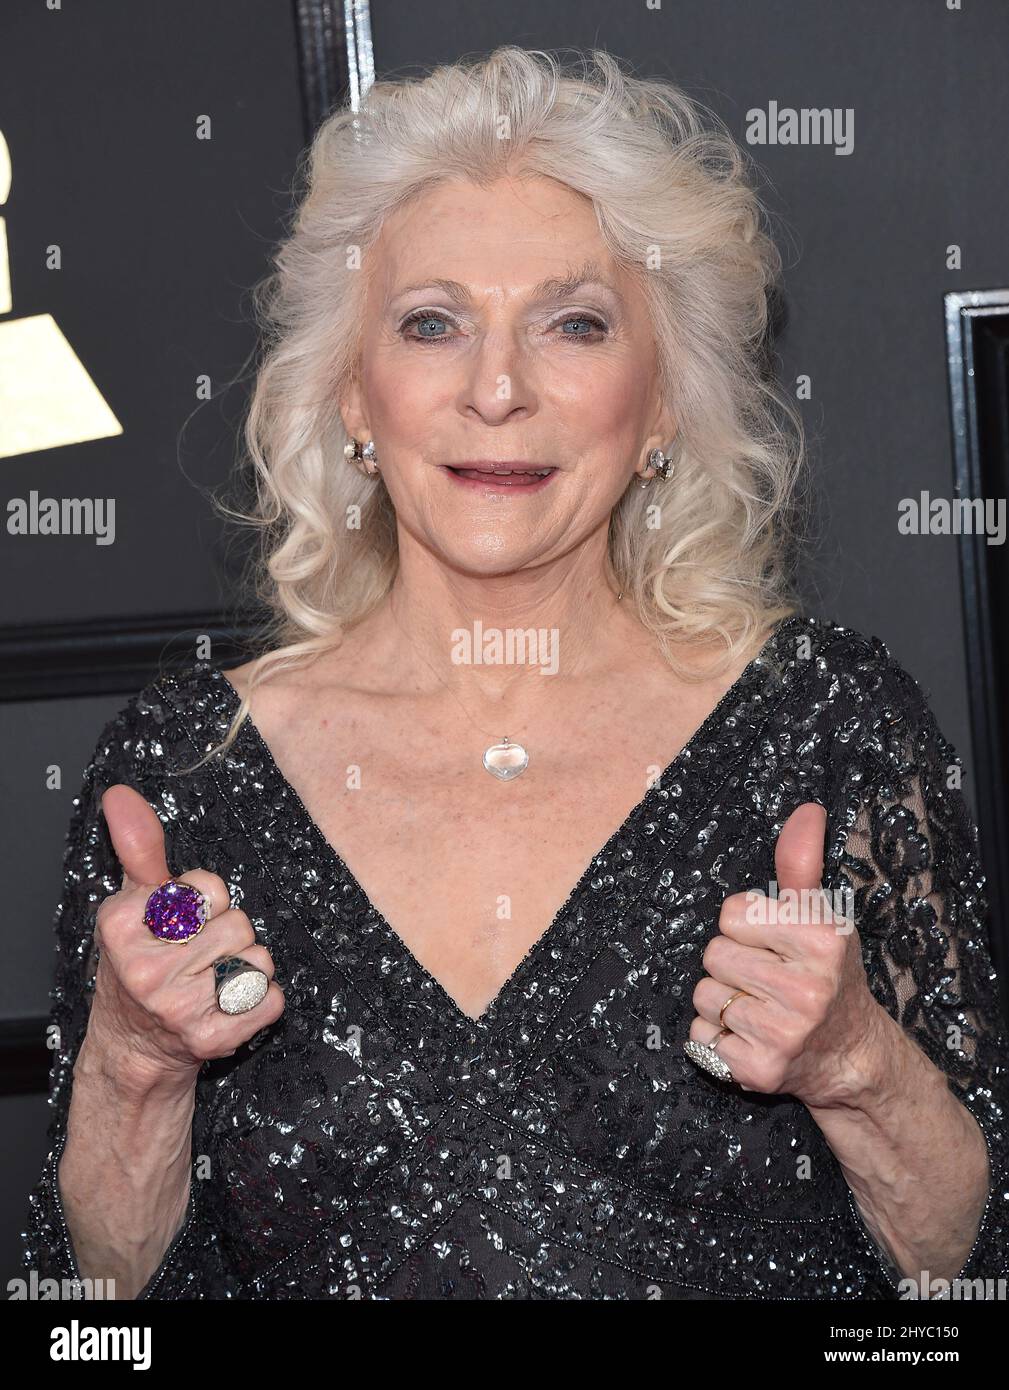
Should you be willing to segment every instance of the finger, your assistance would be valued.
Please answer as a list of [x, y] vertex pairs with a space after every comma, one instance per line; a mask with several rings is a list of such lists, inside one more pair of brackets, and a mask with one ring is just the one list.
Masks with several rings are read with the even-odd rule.
[[708, 1044], [713, 1043], [721, 1034], [724, 1040], [725, 1035], [722, 1028], [698, 1015], [692, 1021], [689, 1032], [689, 1039]]
[[718, 921], [719, 933], [739, 943], [772, 951], [783, 960], [798, 960], [817, 952], [821, 943], [816, 938], [817, 931], [835, 933], [839, 924], [846, 924], [847, 919], [836, 912], [829, 894], [821, 888], [807, 889], [783, 888], [775, 899], [756, 889], [734, 894], [724, 900]]
[[276, 1021], [284, 1011], [285, 996], [276, 982], [271, 980], [266, 995], [257, 1005], [243, 1013], [231, 1015], [224, 1013], [216, 1004], [216, 994], [201, 1024], [201, 1052], [207, 1057], [214, 1058], [230, 1055], [263, 1028]]
[[[748, 993], [739, 994], [738, 990], [727, 986], [707, 975], [698, 983], [693, 995], [693, 1007], [698, 1015], [716, 1027], [727, 1027], [733, 1032], [751, 1041], [760, 1033], [760, 1011], [766, 1008], [766, 1001], [759, 996]], [[731, 1003], [722, 1015], [722, 1009], [731, 998]]]
[[224, 880], [217, 875], [201, 869], [194, 869], [175, 876], [177, 881], [189, 884], [209, 900], [210, 906], [208, 921], [229, 911], [231, 906], [229, 889]]
[[[240, 959], [265, 975], [271, 983], [275, 979], [275, 964], [267, 948], [259, 944], [240, 950], [229, 951], [216, 957], [214, 962], [207, 968], [206, 972], [210, 987], [205, 1016], [222, 1012], [218, 1007], [217, 994], [217, 983], [213, 967], [218, 959]], [[249, 1014], [253, 1010], [246, 1010], [245, 1015]], [[237, 1015], [227, 1015], [232, 1018]]]
[[211, 967], [213, 962], [226, 956], [239, 955], [256, 944], [255, 932], [247, 915], [242, 910], [232, 909], [208, 921], [204, 929], [184, 947], [183, 969], [191, 976]]
[[762, 948], [739, 943], [720, 933], [710, 940], [702, 956], [702, 965], [705, 972], [730, 992], [743, 988], [763, 999], [774, 998], [783, 966], [782, 960], [775, 952]]
[[[126, 886], [107, 900], [107, 905], [103, 904], [96, 925], [96, 935], [104, 935], [108, 930], [110, 922], [114, 922], [112, 938], [138, 947], [146, 940], [156, 946], [165, 945], [148, 928], [145, 920], [147, 904], [153, 891], [159, 885]], [[202, 870], [191, 870], [176, 880], [191, 885], [209, 901], [207, 924], [229, 911], [230, 897], [227, 885], [218, 876]], [[196, 936], [186, 945], [191, 945], [201, 937]], [[255, 938], [250, 934], [249, 942]]]
[[802, 803], [789, 817], [778, 836], [775, 848], [775, 870], [779, 888], [816, 889], [820, 887], [823, 873], [824, 838], [826, 827], [826, 811], [818, 802]]
[[271, 981], [275, 975], [275, 964], [272, 956], [268, 948], [259, 944], [232, 953], [266, 975]]
[[170, 876], [166, 855], [164, 831], [157, 814], [141, 794], [125, 784], [115, 784], [103, 793], [101, 805], [115, 853], [124, 872], [124, 888], [138, 887], [147, 884], [160, 884]]
[[[723, 1029], [698, 1015], [691, 1023], [689, 1034], [691, 1040], [707, 1044], [716, 1044], [717, 1055], [729, 1066], [737, 1083], [741, 1084], [739, 1077], [749, 1077], [752, 1073], [753, 1064], [759, 1054], [754, 1044], [745, 1038], [731, 1031], [724, 1033]], [[752, 1089], [745, 1085], [741, 1089]]]

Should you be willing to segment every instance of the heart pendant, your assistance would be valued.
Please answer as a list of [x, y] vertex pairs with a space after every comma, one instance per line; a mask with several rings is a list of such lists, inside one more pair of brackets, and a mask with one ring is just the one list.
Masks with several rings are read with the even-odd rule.
[[503, 742], [489, 747], [483, 755], [483, 764], [487, 771], [500, 780], [511, 780], [520, 775], [528, 765], [528, 756], [523, 746], [510, 742], [506, 737]]

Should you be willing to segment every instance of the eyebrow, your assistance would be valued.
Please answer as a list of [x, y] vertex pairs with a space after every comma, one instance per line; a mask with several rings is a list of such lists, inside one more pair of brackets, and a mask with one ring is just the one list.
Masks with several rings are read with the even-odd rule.
[[[571, 297], [580, 289], [588, 285], [598, 286], [608, 291], [623, 305], [624, 299], [619, 290], [606, 279], [603, 270], [594, 262], [590, 262], [562, 277], [548, 277], [537, 284], [532, 290], [531, 299], [536, 302], [556, 302]], [[397, 290], [390, 300], [390, 304], [410, 293], [437, 288], [443, 291], [448, 298], [461, 305], [468, 304], [472, 298], [468, 287], [458, 281], [442, 278], [433, 278]]]

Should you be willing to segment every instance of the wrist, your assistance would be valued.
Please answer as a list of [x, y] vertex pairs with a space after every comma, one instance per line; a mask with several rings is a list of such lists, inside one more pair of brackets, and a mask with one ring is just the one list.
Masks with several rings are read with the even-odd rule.
[[907, 1092], [908, 1085], [921, 1086], [920, 1071], [936, 1071], [895, 1020], [872, 997], [855, 1031], [854, 1041], [840, 1053], [831, 1086], [816, 1103], [805, 1102], [810, 1112], [857, 1111], [871, 1118], [885, 1117]]
[[120, 1104], [139, 1106], [150, 1100], [161, 1104], [192, 1099], [199, 1067], [171, 1066], [147, 1057], [109, 1034], [99, 1026], [93, 1028], [91, 1020], [73, 1067], [74, 1085], [112, 1094]]
[[846, 1131], [892, 1135], [896, 1118], [913, 1112], [942, 1110], [947, 1107], [950, 1095], [945, 1076], [928, 1058], [886, 1010], [876, 1003], [876, 1013], [867, 1024], [858, 1044], [846, 1054], [842, 1070], [842, 1080], [828, 1100], [806, 1105], [818, 1125], [838, 1135]]

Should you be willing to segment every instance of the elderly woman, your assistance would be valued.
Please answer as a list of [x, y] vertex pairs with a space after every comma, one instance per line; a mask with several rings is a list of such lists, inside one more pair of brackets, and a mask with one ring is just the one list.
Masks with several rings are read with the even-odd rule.
[[803, 614], [789, 584], [790, 508], [803, 451], [801, 421], [766, 375], [762, 343], [777, 259], [741, 154], [725, 130], [666, 82], [637, 80], [602, 52], [566, 72], [551, 55], [509, 47], [413, 80], [373, 85], [361, 111], [331, 114], [313, 141], [306, 196], [261, 303], [268, 339], [246, 428], [264, 544], [257, 586], [275, 614], [257, 659], [227, 672], [207, 659], [148, 684], [102, 731], [71, 825], [58, 926], [52, 1152], [32, 1199], [25, 1262], [50, 1277], [114, 1278], [120, 1297], [157, 1298], [883, 1299], [1006, 1274], [1006, 1061], [975, 829], [959, 789], [958, 762], [917, 685], [878, 639]]

